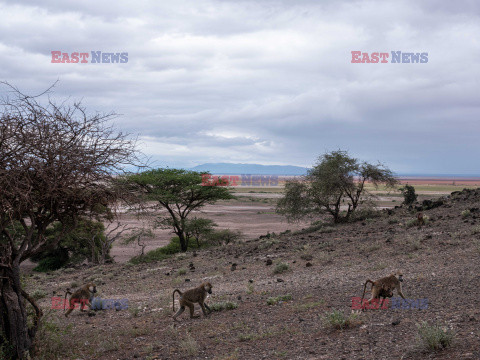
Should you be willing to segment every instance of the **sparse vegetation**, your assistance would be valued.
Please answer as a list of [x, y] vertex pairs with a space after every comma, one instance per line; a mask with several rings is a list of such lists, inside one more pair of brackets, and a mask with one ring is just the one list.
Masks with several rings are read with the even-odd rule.
[[220, 229], [222, 230], [212, 231], [205, 236], [205, 242], [209, 245], [215, 246], [226, 245], [237, 242], [238, 240], [242, 238], [242, 233], [239, 231], [235, 231], [228, 229]]
[[[169, 244], [165, 246], [152, 250], [148, 252], [144, 255], [139, 255], [134, 257], [130, 259], [130, 263], [134, 264], [154, 262], [155, 261], [160, 261], [168, 258], [175, 254], [179, 254], [182, 252], [179, 237], [172, 237]], [[197, 249], [196, 244], [191, 244], [190, 249], [192, 250]], [[206, 246], [205, 244], [201, 244], [201, 246]]]
[[[409, 219], [405, 224], [406, 228], [410, 228], [416, 226], [420, 226], [421, 224], [417, 218], [413, 219]], [[423, 224], [426, 225], [429, 223], [430, 219], [427, 215], [423, 215]]]
[[133, 317], [138, 317], [141, 309], [138, 307], [130, 307], [129, 305], [129, 311]]
[[473, 235], [475, 235], [480, 234], [480, 225], [475, 226], [472, 230], [471, 233]]
[[348, 316], [345, 315], [342, 311], [334, 309], [333, 311], [325, 313], [322, 319], [325, 327], [334, 329], [338, 329], [338, 330], [356, 326], [363, 324], [359, 314], [353, 313]]
[[322, 306], [326, 304], [326, 301], [322, 299], [322, 300], [311, 302], [306, 303], [295, 306], [296, 309], [300, 311], [305, 311], [314, 308]]
[[75, 344], [76, 339], [72, 336], [73, 324], [69, 324], [64, 326], [56, 323], [50, 316], [46, 316], [43, 320], [38, 333], [38, 342], [37, 355], [38, 359], [56, 359], [65, 358], [65, 354], [72, 354], [75, 348]]
[[189, 332], [185, 332], [185, 336], [182, 336], [180, 341], [179, 342], [179, 347], [182, 352], [190, 356], [194, 356], [198, 354], [199, 348], [197, 341], [195, 340]]
[[464, 210], [461, 212], [461, 216], [464, 218], [470, 217], [471, 215], [471, 214], [470, 210], [466, 209], [467, 210]]
[[185, 268], [180, 268], [179, 270], [178, 268], [177, 275], [177, 276], [181, 276], [186, 274], [187, 273], [187, 269]]
[[224, 302], [220, 302], [214, 303], [208, 306], [213, 310], [211, 311], [214, 311], [233, 310], [237, 308], [238, 308], [238, 304], [236, 302], [226, 301]]
[[285, 295], [280, 295], [276, 297], [269, 297], [267, 300], [267, 305], [275, 305], [279, 303], [280, 302], [284, 302], [292, 300], [292, 296], [289, 294]]
[[44, 291], [40, 289], [36, 289], [31, 295], [32, 298], [37, 301], [38, 300], [45, 298], [47, 295], [48, 294]]
[[454, 332], [448, 329], [444, 326], [437, 325], [430, 325], [426, 322], [422, 322], [421, 324], [417, 324], [418, 332], [419, 343], [429, 350], [438, 350], [443, 349], [449, 347], [452, 343], [455, 337]]
[[280, 262], [278, 263], [277, 263], [274, 270], [274, 274], [279, 274], [284, 272], [288, 270], [289, 269], [289, 265], [285, 263], [281, 262]]

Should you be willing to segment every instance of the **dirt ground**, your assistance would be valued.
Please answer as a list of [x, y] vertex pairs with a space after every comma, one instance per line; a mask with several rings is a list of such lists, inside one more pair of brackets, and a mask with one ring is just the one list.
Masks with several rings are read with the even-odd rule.
[[[348, 224], [324, 227], [314, 232], [257, 238], [262, 234], [273, 231], [277, 234], [292, 226], [274, 219], [270, 204], [252, 201], [248, 204], [222, 204], [206, 209], [206, 214], [224, 227], [239, 228], [250, 236], [242, 243], [182, 254], [164, 261], [136, 266], [118, 262], [110, 265], [61, 270], [46, 274], [29, 273], [23, 278], [29, 293], [46, 294], [39, 302], [45, 312], [43, 329], [39, 336], [39, 359], [325, 359], [480, 359], [480, 309], [478, 302], [480, 291], [480, 189], [460, 193], [445, 200], [443, 205], [422, 212], [430, 219], [424, 226], [406, 226], [416, 218], [416, 210], [403, 207], [380, 211], [380, 216]], [[361, 296], [365, 279], [383, 277], [396, 269], [404, 273], [403, 291], [408, 299], [428, 299], [428, 309], [391, 309], [367, 310], [360, 315], [359, 323], [341, 331], [325, 325], [323, 318], [326, 313], [338, 309], [348, 317], [351, 313], [352, 297]], [[96, 281], [102, 299], [128, 299], [129, 309], [96, 311], [92, 317], [76, 310], [66, 319], [60, 310], [49, 310], [52, 296], [63, 296], [66, 287], [77, 285], [89, 280]], [[213, 283], [213, 293], [207, 301], [209, 305], [230, 300], [238, 305], [237, 309], [214, 312], [206, 318], [189, 319], [186, 311], [175, 323], [172, 319], [172, 290], [178, 288], [184, 290], [197, 285], [204, 281]], [[455, 332], [453, 345], [443, 350], [427, 351], [419, 346], [417, 326], [422, 321], [439, 324]], [[291, 294], [291, 300], [281, 301], [275, 305], [267, 305], [267, 298]], [[288, 269], [280, 274], [274, 271], [279, 263], [287, 263]], [[117, 258], [123, 256], [120, 248], [114, 248]], [[198, 305], [195, 313], [201, 314]]]

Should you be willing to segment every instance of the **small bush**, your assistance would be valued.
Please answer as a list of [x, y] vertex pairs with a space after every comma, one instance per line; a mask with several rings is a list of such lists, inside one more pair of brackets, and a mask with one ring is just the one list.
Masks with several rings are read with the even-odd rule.
[[205, 241], [207, 245], [215, 246], [226, 245], [237, 242], [242, 236], [241, 231], [233, 231], [229, 229], [223, 229], [221, 230], [213, 231], [206, 236]]
[[427, 322], [423, 322], [417, 325], [418, 331], [418, 337], [421, 344], [426, 348], [430, 350], [437, 350], [446, 348], [451, 345], [454, 339], [454, 335], [453, 331], [447, 329], [437, 324], [437, 325], [430, 326]]
[[36, 300], [36, 301], [46, 297], [47, 293], [45, 291], [36, 289], [31, 295], [34, 300]]
[[470, 210], [466, 209], [467, 210], [464, 210], [461, 212], [461, 216], [464, 218], [470, 217], [471, 215], [471, 214]]
[[199, 347], [197, 341], [192, 337], [190, 333], [186, 332], [185, 336], [183, 338], [179, 343], [179, 346], [182, 352], [188, 354], [189, 356], [193, 356], [197, 354], [199, 350]]
[[279, 274], [284, 272], [288, 270], [289, 269], [289, 265], [281, 262], [277, 264], [274, 270], [274, 274]]
[[[421, 225], [418, 219], [411, 219], [406, 222], [406, 227], [409, 228], [416, 226], [420, 226]], [[429, 219], [430, 220], [428, 216], [424, 215], [423, 218], [423, 224], [426, 225], [429, 223]]]
[[480, 225], [475, 227], [472, 229], [472, 235], [480, 234]]
[[292, 300], [292, 296], [289, 294], [285, 295], [281, 295], [276, 297], [269, 297], [267, 300], [267, 305], [275, 305], [280, 302], [288, 301]]
[[[181, 249], [180, 242], [179, 238], [175, 236], [171, 238], [170, 242], [168, 245], [149, 251], [143, 255], [135, 256], [128, 261], [133, 264], [146, 263], [164, 260], [178, 253], [182, 253]], [[197, 245], [193, 242], [189, 243], [189, 249], [198, 249]]]
[[129, 307], [129, 311], [133, 317], [138, 317], [140, 312], [140, 308], [136, 307]]
[[234, 302], [228, 301], [225, 302], [221, 302], [215, 303], [209, 306], [212, 311], [235, 310], [234, 309], [238, 308], [238, 304]]
[[51, 314], [47, 314], [42, 320], [42, 321], [35, 339], [36, 343], [38, 344], [36, 349], [37, 353], [34, 359], [61, 359], [65, 358], [65, 354], [69, 353], [75, 348], [77, 339], [73, 335], [73, 324], [64, 325], [56, 323], [54, 319], [52, 319]]
[[377, 210], [372, 207], [364, 207], [366, 208], [359, 209], [352, 213], [350, 220], [352, 222], [361, 221], [365, 220], [371, 222], [375, 218], [377, 218], [381, 216], [381, 212]]
[[404, 197], [404, 199], [403, 203], [406, 205], [410, 205], [416, 202], [418, 196], [415, 192], [415, 188], [414, 187], [407, 184], [403, 187], [399, 189], [402, 193]]
[[293, 232], [293, 235], [302, 235], [307, 234], [318, 231], [323, 228], [326, 227], [326, 224], [321, 222], [317, 222], [319, 221], [312, 223], [309, 227], [298, 230]]
[[183, 268], [180, 268], [177, 272], [177, 276], [181, 276], [186, 274], [187, 273], [187, 269]]
[[327, 312], [323, 317], [324, 326], [328, 328], [339, 329], [343, 329], [359, 325], [363, 322], [360, 319], [360, 315], [355, 313], [348, 315], [350, 316], [345, 316], [343, 312], [335, 309], [331, 312]]

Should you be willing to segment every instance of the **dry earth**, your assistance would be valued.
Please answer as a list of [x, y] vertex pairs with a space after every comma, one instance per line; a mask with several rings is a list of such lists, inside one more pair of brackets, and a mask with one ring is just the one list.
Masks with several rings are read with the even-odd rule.
[[[378, 218], [325, 228], [311, 233], [252, 239], [240, 244], [202, 250], [196, 254], [190, 252], [165, 261], [137, 266], [118, 264], [62, 270], [46, 274], [28, 273], [24, 279], [28, 292], [48, 294], [38, 302], [46, 312], [38, 358], [55, 359], [405, 359], [480, 359], [480, 309], [478, 302], [480, 291], [480, 189], [461, 192], [448, 198], [443, 205], [423, 212], [430, 218], [428, 225], [407, 227], [406, 223], [416, 218], [416, 211], [402, 207], [391, 211], [383, 210]], [[366, 310], [361, 317], [362, 323], [351, 328], [336, 330], [324, 326], [322, 318], [325, 313], [337, 308], [349, 316], [352, 296], [361, 296], [365, 279], [380, 277], [398, 269], [404, 272], [403, 291], [411, 299], [429, 298], [426, 310], [409, 309]], [[103, 298], [128, 299], [130, 309], [97, 311], [93, 317], [75, 310], [67, 319], [59, 310], [49, 310], [51, 294], [63, 296], [65, 288], [75, 283], [79, 284], [91, 279], [97, 283]], [[213, 284], [213, 294], [208, 300], [209, 304], [228, 300], [238, 303], [238, 309], [212, 313], [208, 318], [189, 319], [185, 312], [178, 323], [172, 322], [172, 292], [174, 288], [187, 289], [206, 280]], [[418, 346], [416, 325], [422, 321], [443, 324], [457, 333], [453, 345], [441, 351], [427, 352]], [[290, 294], [293, 299], [267, 306], [268, 297]], [[279, 261], [288, 264], [289, 270], [274, 275], [274, 268]], [[253, 219], [244, 225], [245, 230], [256, 225]], [[470, 208], [470, 216], [464, 217], [461, 212]], [[274, 260], [271, 266], [266, 265], [267, 258]], [[191, 262], [195, 271], [188, 271]], [[269, 231], [280, 231], [276, 226]], [[233, 272], [232, 263], [238, 264]]]

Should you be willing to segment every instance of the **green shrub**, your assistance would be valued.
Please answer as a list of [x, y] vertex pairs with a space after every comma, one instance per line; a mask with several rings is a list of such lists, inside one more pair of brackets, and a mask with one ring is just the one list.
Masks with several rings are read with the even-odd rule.
[[183, 353], [188, 355], [190, 356], [194, 356], [198, 354], [199, 350], [199, 346], [197, 342], [192, 336], [189, 332], [186, 332], [182, 339], [179, 343], [179, 347]]
[[[408, 228], [416, 226], [420, 226], [421, 224], [418, 219], [411, 219], [406, 222], [406, 227]], [[429, 223], [429, 217], [425, 215], [423, 215], [423, 224], [426, 225]]]
[[293, 300], [292, 299], [292, 296], [289, 294], [285, 295], [280, 295], [276, 297], [269, 297], [267, 300], [267, 305], [275, 305], [280, 302]]
[[334, 309], [332, 312], [326, 312], [323, 318], [324, 326], [329, 328], [338, 329], [342, 329], [359, 325], [362, 323], [361, 319], [359, 314], [354, 313], [349, 315], [350, 316], [346, 316], [342, 311]]
[[238, 304], [234, 302], [228, 301], [224, 302], [222, 302], [214, 303], [210, 305], [209, 306], [212, 311], [235, 310], [234, 309], [238, 308]]
[[410, 205], [416, 202], [418, 196], [415, 192], [415, 188], [414, 187], [407, 184], [399, 189], [402, 193], [404, 197], [404, 199], [403, 203], [406, 205]]
[[[87, 260], [91, 262], [95, 262], [99, 260], [103, 242], [105, 238], [105, 228], [103, 223], [87, 219], [80, 219], [77, 224], [74, 230], [61, 237], [59, 242], [54, 248], [47, 246], [39, 253], [33, 256], [31, 260], [39, 264], [32, 270], [40, 272], [46, 272], [56, 270], [71, 264], [77, 264]], [[46, 231], [47, 244], [57, 238], [63, 230], [63, 225], [59, 223], [54, 223], [53, 226]], [[106, 259], [110, 259], [108, 248]], [[93, 245], [92, 238], [94, 239]]]
[[446, 348], [451, 345], [453, 341], [455, 336], [453, 331], [447, 329], [442, 327], [438, 324], [431, 326], [425, 321], [420, 324], [417, 324], [418, 332], [418, 337], [421, 344], [426, 348], [430, 350], [437, 350]]
[[467, 210], [463, 210], [461, 213], [461, 216], [464, 218], [471, 216], [471, 214], [470, 210], [466, 209]]
[[377, 210], [372, 207], [366, 207], [364, 208], [358, 209], [353, 213], [352, 214], [350, 220], [351, 222], [367, 220], [365, 221], [373, 221], [374, 218], [377, 218], [381, 216], [381, 212]]
[[[173, 255], [181, 252], [180, 239], [176, 236], [171, 238], [170, 242], [168, 245], [149, 251], [143, 255], [135, 256], [128, 261], [133, 264], [146, 263], [163, 260], [168, 258]], [[188, 247], [190, 252], [190, 250], [198, 249], [197, 244], [192, 242]], [[199, 245], [202, 247], [202, 244]]]
[[289, 265], [285, 263], [279, 262], [281, 263], [277, 263], [275, 268], [274, 270], [274, 274], [279, 274], [284, 272], [288, 270], [289, 269]]
[[477, 226], [473, 228], [471, 234], [472, 232], [472, 235], [480, 234], [480, 225], [477, 225]]
[[36, 300], [36, 301], [46, 297], [47, 295], [47, 293], [45, 291], [37, 289], [31, 295], [34, 300]]
[[223, 229], [221, 230], [214, 230], [205, 236], [205, 241], [207, 245], [214, 246], [226, 245], [228, 244], [237, 242], [242, 236], [241, 231], [233, 231], [229, 229]]

